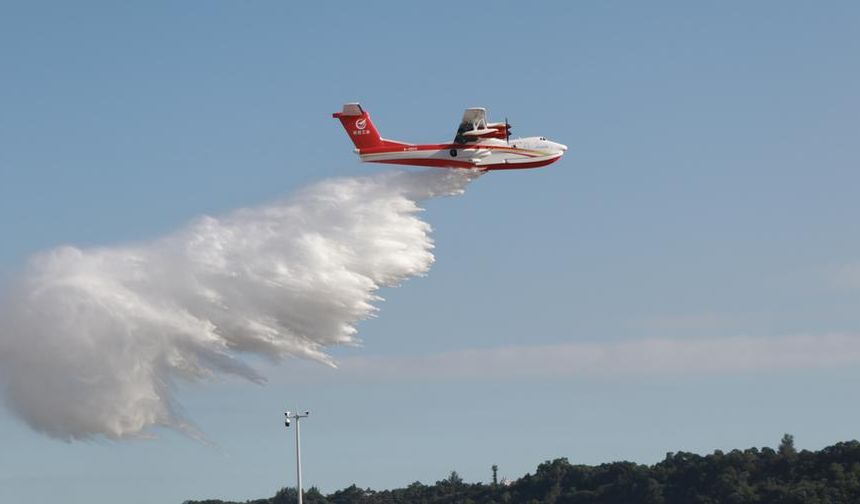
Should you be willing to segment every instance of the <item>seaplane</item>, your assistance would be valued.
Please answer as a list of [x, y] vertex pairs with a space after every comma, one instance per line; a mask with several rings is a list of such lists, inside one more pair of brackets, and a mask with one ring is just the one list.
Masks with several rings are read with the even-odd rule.
[[466, 108], [452, 143], [416, 144], [382, 138], [372, 122], [368, 113], [359, 103], [346, 103], [340, 112], [332, 114], [333, 118], [338, 118], [355, 146], [354, 150], [362, 162], [382, 163], [432, 167], [476, 169], [482, 171], [520, 169], [543, 167], [560, 159], [567, 149], [565, 145], [548, 140], [544, 137], [530, 137], [511, 139], [511, 126], [508, 121], [487, 123], [485, 108]]

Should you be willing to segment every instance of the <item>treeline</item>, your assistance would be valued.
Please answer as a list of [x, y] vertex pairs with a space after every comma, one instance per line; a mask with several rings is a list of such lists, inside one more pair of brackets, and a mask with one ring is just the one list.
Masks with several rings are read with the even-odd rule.
[[[615, 462], [592, 466], [571, 464], [565, 457], [540, 464], [535, 472], [510, 483], [466, 483], [454, 472], [447, 478], [429, 486], [417, 481], [405, 488], [378, 491], [352, 486], [325, 496], [314, 487], [304, 493], [305, 504], [450, 503], [475, 504], [509, 503], [606, 504], [667, 504], [782, 503], [789, 504], [860, 503], [860, 441], [838, 443], [818, 451], [796, 450], [791, 436], [786, 434], [777, 450], [769, 448], [736, 450], [726, 453], [718, 450], [706, 456], [683, 452], [668, 453], [663, 461], [650, 466], [626, 462]], [[284, 504], [297, 502], [295, 488], [285, 488], [272, 498], [250, 501], [246, 504]], [[186, 504], [235, 504], [218, 500], [186, 501]]]

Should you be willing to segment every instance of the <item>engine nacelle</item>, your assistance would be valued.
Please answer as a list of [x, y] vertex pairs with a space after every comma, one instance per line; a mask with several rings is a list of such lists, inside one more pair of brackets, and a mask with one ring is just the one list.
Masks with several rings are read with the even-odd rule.
[[493, 128], [485, 128], [483, 129], [477, 129], [463, 132], [462, 135], [467, 137], [480, 138], [485, 138], [494, 136], [498, 131], [497, 129]]
[[503, 139], [507, 139], [510, 133], [511, 127], [509, 123], [504, 122], [488, 123], [486, 127], [496, 130], [496, 133], [492, 135], [488, 135], [488, 137]]

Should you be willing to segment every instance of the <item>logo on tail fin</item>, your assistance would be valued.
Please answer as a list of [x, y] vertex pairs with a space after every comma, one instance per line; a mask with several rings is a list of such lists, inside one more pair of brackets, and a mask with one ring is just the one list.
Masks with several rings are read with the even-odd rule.
[[363, 130], [366, 128], [367, 122], [366, 118], [361, 118], [355, 121], [355, 127], [359, 130]]

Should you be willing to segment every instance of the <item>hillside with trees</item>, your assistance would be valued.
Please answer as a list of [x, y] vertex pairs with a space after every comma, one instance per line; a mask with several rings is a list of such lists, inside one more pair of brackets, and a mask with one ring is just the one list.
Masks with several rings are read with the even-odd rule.
[[[620, 504], [638, 503], [649, 504], [783, 503], [788, 504], [860, 503], [860, 441], [841, 442], [817, 451], [795, 450], [792, 436], [785, 434], [777, 451], [770, 448], [722, 451], [703, 456], [687, 452], [668, 453], [663, 461], [650, 466], [626, 462], [614, 462], [592, 466], [571, 464], [566, 457], [544, 462], [534, 472], [509, 483], [495, 481], [497, 466], [492, 467], [493, 483], [466, 483], [454, 472], [447, 478], [430, 485], [415, 482], [404, 488], [389, 490], [362, 489], [356, 485], [325, 495], [313, 487], [304, 493], [304, 502], [310, 504], [441, 503], [483, 504], [500, 503]], [[297, 502], [295, 488], [285, 488], [270, 498], [248, 501], [247, 504], [284, 504]], [[218, 500], [186, 501], [186, 504], [236, 504]]]

